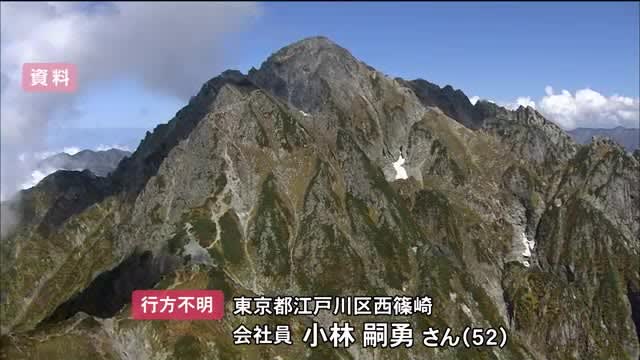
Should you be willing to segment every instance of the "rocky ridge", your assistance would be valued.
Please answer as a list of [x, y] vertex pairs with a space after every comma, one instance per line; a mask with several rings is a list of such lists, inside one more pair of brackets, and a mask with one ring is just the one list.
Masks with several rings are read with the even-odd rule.
[[[21, 214], [21, 222], [11, 236], [2, 240], [1, 358], [194, 359], [259, 359], [263, 358], [382, 359], [636, 359], [640, 354], [638, 319], [640, 311], [640, 200], [639, 159], [608, 140], [578, 146], [560, 128], [529, 107], [510, 111], [488, 102], [471, 103], [461, 91], [428, 83], [390, 78], [368, 66], [325, 37], [308, 38], [281, 49], [247, 74], [230, 70], [205, 83], [199, 93], [169, 122], [149, 132], [137, 150], [106, 179], [79, 172], [57, 172], [22, 194], [22, 203], [2, 203]], [[140, 322], [129, 319], [128, 295], [133, 288], [222, 288], [227, 298], [242, 294], [287, 295], [400, 295], [427, 294], [435, 299], [433, 316], [408, 318], [416, 330], [429, 326], [460, 328], [465, 326], [506, 327], [511, 337], [505, 349], [487, 348], [412, 349], [310, 348], [298, 341], [296, 346], [237, 348], [231, 344], [231, 331], [242, 322], [249, 327], [265, 320], [228, 315], [220, 322]], [[297, 340], [308, 318], [287, 318]], [[397, 180], [393, 163], [402, 155], [408, 178]], [[325, 326], [338, 319], [330, 316], [319, 320]]]

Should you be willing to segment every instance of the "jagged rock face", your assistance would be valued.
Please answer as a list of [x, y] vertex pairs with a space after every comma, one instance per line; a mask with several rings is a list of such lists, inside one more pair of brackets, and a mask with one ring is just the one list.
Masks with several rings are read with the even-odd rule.
[[479, 101], [476, 106], [482, 114], [483, 122], [483, 127], [503, 138], [505, 142], [511, 145], [511, 150], [533, 163], [532, 165], [538, 167], [537, 172], [553, 171], [558, 163], [562, 164], [575, 155], [577, 146], [566, 133], [557, 125], [547, 120], [533, 108], [520, 106], [516, 111], [510, 111], [487, 102]]
[[468, 128], [476, 129], [481, 126], [482, 114], [478, 111], [461, 90], [454, 90], [449, 84], [443, 88], [422, 79], [410, 81], [399, 80], [406, 86], [412, 89], [420, 100], [426, 106], [431, 106], [439, 108], [448, 116], [460, 122]]
[[[24, 194], [22, 204], [2, 204], [22, 209], [25, 215], [14, 233], [2, 242], [3, 259], [1, 305], [3, 358], [200, 359], [318, 358], [501, 359], [636, 359], [640, 353], [637, 330], [639, 314], [640, 272], [638, 158], [605, 141], [579, 148], [558, 128], [529, 107], [511, 111], [481, 101], [473, 107], [463, 93], [424, 82], [388, 78], [359, 61], [326, 38], [309, 38], [280, 50], [247, 76], [230, 70], [204, 84], [200, 92], [170, 122], [149, 133], [134, 154], [105, 180], [86, 173], [58, 172]], [[308, 348], [301, 341], [301, 327], [309, 318], [289, 318], [297, 346], [234, 348], [230, 331], [242, 322], [249, 327], [266, 319], [232, 316], [229, 301], [223, 322], [142, 322], [130, 320], [126, 294], [133, 288], [161, 288], [223, 289], [227, 298], [243, 294], [289, 295], [431, 295], [434, 299], [433, 316], [409, 318], [415, 327], [507, 327], [511, 338], [505, 349], [466, 349], [462, 347], [436, 351], [418, 346], [386, 352], [353, 346], [348, 349]], [[408, 178], [397, 180], [392, 162], [402, 155]], [[325, 327], [337, 318], [318, 319]]]
[[252, 82], [265, 89], [282, 101], [301, 111], [303, 118], [301, 123], [321, 139], [325, 139], [333, 149], [336, 145], [338, 129], [345, 129], [349, 131], [368, 157], [387, 172], [391, 171], [392, 167], [389, 163], [396, 160], [406, 146], [408, 132], [412, 125], [423, 117], [425, 110], [411, 90], [400, 85], [398, 81], [388, 77], [354, 58], [349, 52], [323, 37], [304, 40], [293, 44], [277, 52], [267, 59], [258, 70], [252, 69], [248, 75]]

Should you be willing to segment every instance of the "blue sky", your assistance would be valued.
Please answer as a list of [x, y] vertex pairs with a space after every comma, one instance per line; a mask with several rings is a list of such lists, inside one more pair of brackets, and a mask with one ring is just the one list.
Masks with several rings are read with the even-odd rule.
[[[491, 100], [503, 105], [532, 104], [566, 128], [578, 126], [610, 127], [620, 124], [637, 127], [640, 73], [639, 28], [640, 8], [638, 3], [566, 3], [550, 2], [528, 3], [495, 3], [345, 2], [304, 3], [282, 2], [249, 4], [240, 10], [202, 3], [188, 6], [178, 3], [162, 3], [169, 9], [164, 20], [157, 4], [137, 3], [57, 5], [57, 16], [44, 15], [43, 33], [59, 31], [60, 25], [53, 26], [57, 18], [70, 19], [80, 14], [85, 17], [84, 26], [104, 27], [113, 24], [113, 31], [121, 33], [121, 46], [104, 43], [110, 37], [94, 38], [72, 34], [93, 33], [82, 29], [62, 34], [84, 47], [61, 45], [59, 54], [77, 54], [66, 60], [79, 64], [80, 72], [89, 67], [97, 58], [89, 59], [85, 54], [95, 52], [115, 63], [126, 63], [121, 73], [113, 70], [103, 77], [92, 74], [92, 81], [82, 84], [82, 89], [68, 106], [55, 106], [46, 113], [49, 142], [59, 144], [60, 128], [151, 128], [170, 119], [205, 82], [230, 67], [245, 72], [253, 66], [258, 67], [271, 53], [288, 44], [308, 36], [325, 35], [351, 51], [356, 57], [387, 74], [408, 79], [423, 78], [443, 86], [449, 84], [464, 91], [467, 95]], [[171, 94], [171, 81], [193, 68], [189, 94], [178, 97]], [[33, 34], [21, 33], [6, 35], [3, 27], [3, 49], [14, 36], [17, 44], [39, 44]], [[194, 37], [196, 44], [175, 59], [181, 43]], [[30, 21], [37, 7], [15, 6]], [[619, 110], [632, 113], [635, 118], [611, 122]], [[159, 42], [148, 46], [149, 37], [137, 36], [140, 31], [147, 31]], [[137, 28], [130, 23], [150, 21], [152, 29]], [[168, 83], [159, 82], [153, 76], [163, 75], [172, 72]], [[546, 86], [552, 86], [554, 96], [544, 99]], [[19, 21], [9, 15], [2, 23], [14, 25]], [[151, 71], [152, 81], [136, 73]], [[106, 14], [107, 23], [98, 26], [99, 17]], [[23, 102], [26, 108], [38, 108], [27, 99]], [[150, 59], [150, 69], [139, 66]], [[176, 21], [175, 25], [161, 25], [166, 21]], [[562, 113], [575, 108], [573, 116]], [[6, 67], [3, 51], [3, 82]], [[191, 64], [201, 57], [205, 63]], [[79, 24], [69, 20], [70, 28]], [[594, 109], [595, 102], [603, 105]]]
[[[591, 88], [605, 95], [617, 94], [637, 98], [639, 78], [639, 3], [354, 3], [261, 3], [262, 13], [241, 30], [228, 35], [224, 47], [225, 54], [223, 64], [202, 75], [202, 82], [216, 75], [223, 68], [236, 68], [245, 72], [253, 66], [257, 67], [270, 54], [285, 45], [308, 36], [325, 35], [348, 49], [357, 57], [385, 73], [410, 79], [423, 78], [441, 85], [449, 84], [461, 89], [468, 95], [508, 102], [520, 96], [542, 97], [546, 86], [573, 91], [584, 88]], [[82, 98], [81, 116], [63, 126], [96, 127], [151, 127], [160, 122], [166, 122], [185, 103], [182, 99], [150, 93], [137, 83], [116, 79], [98, 85]]]
[[[74, 148], [102, 148], [119, 144], [134, 150], [146, 131], [170, 120], [203, 83], [228, 68], [247, 72], [280, 48], [308, 36], [325, 35], [351, 51], [353, 55], [386, 74], [407, 79], [423, 78], [442, 86], [449, 84], [464, 91], [473, 102], [483, 98], [506, 107], [531, 106], [567, 130], [577, 127], [639, 127], [640, 123], [640, 3], [576, 2], [499, 3], [341, 2], [310, 3], [122, 2], [81, 3], [73, 2], [1, 2], [1, 123], [2, 189], [14, 188], [30, 170], [24, 155]], [[77, 65], [79, 90], [72, 94], [36, 94], [23, 91], [20, 85], [22, 64], [32, 62], [65, 62]]]
[[638, 3], [457, 3], [353, 3], [286, 3], [266, 4], [264, 14], [243, 37], [239, 46], [246, 48], [240, 68], [245, 69], [259, 62], [274, 50], [301, 38], [320, 34], [325, 35], [352, 51], [355, 56], [386, 73], [410, 79], [420, 77], [442, 84], [450, 84], [471, 94], [506, 99], [521, 95], [542, 94], [546, 84], [569, 89], [592, 87], [603, 93], [618, 93], [638, 97], [639, 64], [639, 10]]

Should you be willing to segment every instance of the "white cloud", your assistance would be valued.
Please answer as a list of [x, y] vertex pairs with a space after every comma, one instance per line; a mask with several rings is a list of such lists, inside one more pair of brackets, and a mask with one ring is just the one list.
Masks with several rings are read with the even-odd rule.
[[128, 146], [124, 145], [115, 144], [113, 145], [108, 145], [100, 144], [94, 149], [97, 151], [106, 151], [111, 149], [115, 149], [125, 151], [131, 152], [131, 150]]
[[[69, 155], [74, 155], [81, 151], [79, 147], [71, 146], [70, 147], [66, 147], [61, 150], [56, 151], [46, 150], [48, 151], [37, 152], [33, 153], [33, 158], [36, 160], [43, 160], [54, 155], [62, 153], [66, 153]], [[31, 153], [21, 153], [18, 159], [22, 162], [26, 162], [31, 160], [28, 155]]]
[[[50, 150], [38, 152], [33, 152], [33, 158], [37, 160], [43, 160], [47, 158], [61, 153], [65, 153], [69, 155], [74, 155], [83, 150], [76, 146], [69, 146], [64, 148], [61, 150]], [[112, 149], [116, 149], [124, 151], [132, 151], [128, 146], [124, 145], [115, 144], [111, 145], [100, 144], [93, 149], [96, 151], [104, 151]], [[23, 153], [17, 158], [22, 162], [27, 162], [31, 160], [29, 157], [29, 153]]]
[[548, 97], [549, 96], [553, 95], [553, 89], [550, 85], [546, 85], [548, 86], [545, 86], [545, 93]]
[[[60, 152], [50, 151], [43, 151], [41, 152], [37, 152], [33, 154], [34, 158], [38, 160], [42, 160], [46, 158], [54, 155]], [[27, 153], [22, 153], [19, 158], [21, 162], [23, 162], [27, 161]]]
[[[18, 160], [18, 155], [27, 152], [43, 151], [44, 137], [48, 123], [55, 114], [72, 114], [76, 101], [93, 84], [120, 77], [139, 82], [149, 91], [177, 96], [185, 100], [198, 91], [201, 84], [221, 71], [224, 41], [229, 33], [240, 30], [261, 13], [260, 5], [255, 3], [167, 2], [58, 3], [54, 2], [38, 3], [1, 2], [1, 95], [2, 194], [8, 194], [19, 188], [23, 180], [29, 176], [31, 165]], [[24, 62], [66, 62], [76, 64], [78, 71], [78, 92], [74, 94], [25, 93], [21, 87], [21, 67]]]
[[[474, 105], [479, 101], [483, 101], [492, 103], [497, 104], [498, 104], [497, 102], [491, 99], [481, 98], [483, 97], [477, 96], [473, 96], [469, 98], [469, 101]], [[505, 106], [501, 104], [499, 104], [502, 106]]]
[[[47, 151], [31, 153], [23, 153], [18, 156], [19, 162], [23, 164], [32, 164], [37, 161], [40, 161], [52, 156], [62, 153], [66, 153], [73, 156], [82, 150], [74, 146], [70, 146], [58, 151]], [[46, 167], [39, 167], [32, 170], [27, 177], [23, 179], [19, 186], [19, 189], [28, 189], [37, 185], [42, 180], [49, 175], [62, 169], [48, 166]], [[111, 149], [117, 149], [125, 151], [131, 151], [127, 146], [119, 145], [105, 145], [101, 144], [95, 148], [95, 151], [105, 151]], [[4, 201], [10, 198], [11, 193], [7, 193], [6, 196], [4, 191], [0, 193], [0, 200]], [[75, 169], [78, 171], [82, 171], [84, 169]]]
[[536, 108], [536, 103], [530, 98], [532, 97], [518, 97], [515, 102], [507, 103], [502, 103], [498, 104], [508, 109], [515, 110], [520, 106]]
[[[497, 104], [511, 110], [515, 110], [520, 106], [531, 107], [536, 109], [548, 119], [555, 122], [563, 128], [569, 130], [579, 127], [604, 128], [613, 128], [619, 126], [630, 128], [640, 128], [640, 99], [617, 95], [607, 96], [589, 88], [577, 90], [574, 94], [567, 90], [563, 90], [559, 93], [555, 93], [552, 86], [545, 86], [545, 95], [537, 101], [528, 96], [522, 96], [511, 102], [497, 102]], [[480, 97], [474, 96], [470, 99], [475, 104]]]
[[60, 169], [52, 168], [46, 168], [44, 169], [37, 169], [32, 172], [29, 179], [25, 182], [21, 184], [21, 189], [28, 189], [35, 186], [43, 179], [47, 176]]
[[[0, 239], [4, 239], [6, 235], [10, 233], [17, 223], [18, 222], [18, 218], [17, 214], [8, 207], [3, 206], [2, 211], [2, 216], [0, 216]], [[5, 200], [5, 194], [0, 191], [0, 199]], [[19, 197], [17, 193], [14, 197], [15, 201], [19, 201]]]
[[572, 129], [579, 127], [612, 128], [618, 126], [638, 128], [640, 124], [640, 100], [617, 95], [607, 97], [589, 88], [577, 90], [574, 95], [566, 89], [556, 94], [551, 86], [546, 86], [545, 91], [546, 95], [539, 102], [539, 110], [543, 115], [566, 129]]
[[80, 150], [78, 147], [65, 147], [62, 151], [70, 155], [74, 155], [81, 151]]
[[529, 107], [536, 108], [536, 103], [529, 97], [518, 97], [516, 101], [516, 104], [519, 106]]
[[[47, 151], [31, 153], [21, 153], [18, 158], [21, 163], [33, 164], [36, 161], [40, 161], [55, 155], [63, 153], [70, 155], [74, 155], [81, 151], [81, 149], [74, 146], [70, 146], [58, 151]], [[43, 179], [61, 168], [47, 167], [40, 167], [31, 171], [29, 175], [20, 185], [20, 189], [27, 189], [35, 186]], [[104, 151], [112, 149], [117, 149], [125, 151], [130, 151], [129, 147], [122, 145], [105, 145], [101, 144], [95, 148], [95, 151]], [[5, 200], [4, 191], [2, 194], [2, 200]], [[84, 169], [76, 169], [80, 171]]]

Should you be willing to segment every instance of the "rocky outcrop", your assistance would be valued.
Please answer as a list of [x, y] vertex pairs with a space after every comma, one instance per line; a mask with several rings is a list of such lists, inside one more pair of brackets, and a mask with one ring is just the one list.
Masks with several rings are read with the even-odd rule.
[[[483, 101], [471, 106], [463, 93], [418, 80], [409, 82], [384, 76], [324, 37], [302, 40], [276, 52], [247, 75], [231, 70], [209, 81], [171, 121], [149, 133], [134, 154], [105, 180], [84, 173], [56, 173], [23, 195], [21, 223], [3, 243], [2, 291], [2, 356], [8, 358], [186, 359], [351, 358], [636, 359], [640, 353], [637, 331], [639, 276], [638, 160], [610, 142], [598, 142], [584, 148], [574, 143], [562, 130], [529, 107], [511, 111]], [[222, 288], [227, 298], [242, 294], [279, 295], [428, 295], [434, 298], [433, 316], [406, 318], [416, 330], [431, 326], [461, 330], [466, 326], [506, 328], [510, 335], [506, 348], [397, 349], [387, 352], [355, 345], [348, 349], [310, 348], [298, 341], [292, 347], [233, 347], [230, 330], [242, 323], [248, 326], [282, 319], [235, 317], [228, 301], [224, 320], [205, 322], [143, 322], [130, 320], [126, 294], [134, 288]], [[392, 163], [402, 156], [407, 179], [397, 177]], [[297, 330], [311, 319], [296, 316], [286, 320]], [[339, 317], [329, 316], [315, 320], [326, 326]]]
[[438, 108], [451, 118], [458, 121], [468, 128], [475, 129], [481, 127], [483, 118], [481, 112], [475, 108], [466, 95], [460, 90], [448, 85], [442, 88], [437, 85], [422, 79], [407, 81], [399, 79], [404, 85], [412, 89], [420, 100], [424, 105]]

